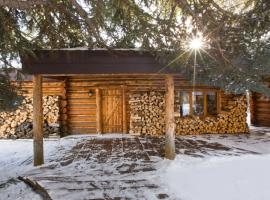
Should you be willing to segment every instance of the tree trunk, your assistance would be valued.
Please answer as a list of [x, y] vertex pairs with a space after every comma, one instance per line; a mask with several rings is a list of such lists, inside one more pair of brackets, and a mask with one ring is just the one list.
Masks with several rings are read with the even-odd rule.
[[174, 111], [174, 83], [173, 76], [171, 75], [166, 75], [166, 80], [165, 78], [166, 84], [165, 82], [166, 86], [165, 107], [165, 116], [166, 132], [165, 151], [165, 158], [172, 160], [175, 158], [175, 130]]
[[33, 126], [34, 150], [34, 166], [36, 166], [44, 164], [43, 145], [43, 123], [42, 94], [42, 79], [41, 75], [34, 75], [33, 78]]

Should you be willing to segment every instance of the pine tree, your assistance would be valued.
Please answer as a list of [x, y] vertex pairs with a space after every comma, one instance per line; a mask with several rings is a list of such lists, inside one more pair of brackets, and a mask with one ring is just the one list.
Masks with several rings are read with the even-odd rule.
[[198, 59], [198, 66], [197, 77], [201, 82], [223, 87], [227, 90], [242, 93], [247, 89], [270, 95], [269, 89], [263, 85], [263, 79], [270, 74], [269, 70], [270, 18], [270, 2], [266, 0], [237, 0], [233, 1], [215, 0], [93, 0], [27, 0], [0, 0], [0, 58], [3, 67], [8, 68], [14, 59], [18, 59], [20, 54], [31, 54], [33, 49], [54, 48], [65, 48], [83, 46], [91, 48], [99, 47], [111, 49], [116, 48], [128, 48], [137, 47], [151, 51], [166, 66], [174, 68], [177, 72], [185, 73], [189, 78], [192, 70], [192, 62], [190, 52], [185, 52], [187, 42], [192, 35], [202, 32], [207, 41], [206, 54], [203, 50]]

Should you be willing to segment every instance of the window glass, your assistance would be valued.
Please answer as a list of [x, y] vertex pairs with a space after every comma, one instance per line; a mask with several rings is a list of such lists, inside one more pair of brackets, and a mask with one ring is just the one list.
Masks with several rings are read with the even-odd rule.
[[190, 114], [190, 107], [189, 96], [189, 92], [181, 91], [180, 94], [180, 112], [181, 116], [185, 116]]
[[204, 97], [203, 92], [193, 92], [193, 109], [194, 115], [203, 115], [204, 113]]
[[209, 92], [205, 95], [207, 95], [207, 113], [210, 115], [216, 115], [217, 113], [217, 100], [216, 93], [214, 92]]

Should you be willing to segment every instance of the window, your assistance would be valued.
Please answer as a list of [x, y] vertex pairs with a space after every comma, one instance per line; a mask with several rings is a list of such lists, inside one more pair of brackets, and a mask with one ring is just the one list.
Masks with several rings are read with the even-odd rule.
[[214, 92], [207, 92], [206, 96], [207, 102], [207, 113], [210, 115], [216, 115], [217, 113], [217, 100], [216, 93]]
[[189, 92], [185, 92], [184, 91], [180, 92], [180, 116], [185, 116], [190, 114], [190, 96]]
[[196, 115], [204, 115], [204, 96], [203, 92], [194, 92], [192, 93], [193, 95], [192, 94], [193, 102], [193, 114]]
[[181, 91], [178, 93], [180, 99], [179, 103], [180, 103], [179, 109], [180, 113], [180, 116], [194, 115], [201, 116], [211, 115], [215, 115], [218, 113], [218, 109], [217, 92], [207, 91], [194, 91], [196, 92], [188, 91]]

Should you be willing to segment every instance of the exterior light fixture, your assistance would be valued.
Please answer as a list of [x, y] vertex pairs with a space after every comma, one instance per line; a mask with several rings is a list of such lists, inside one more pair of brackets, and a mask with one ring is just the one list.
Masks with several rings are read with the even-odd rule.
[[88, 96], [91, 97], [93, 96], [94, 92], [91, 90], [88, 91]]

